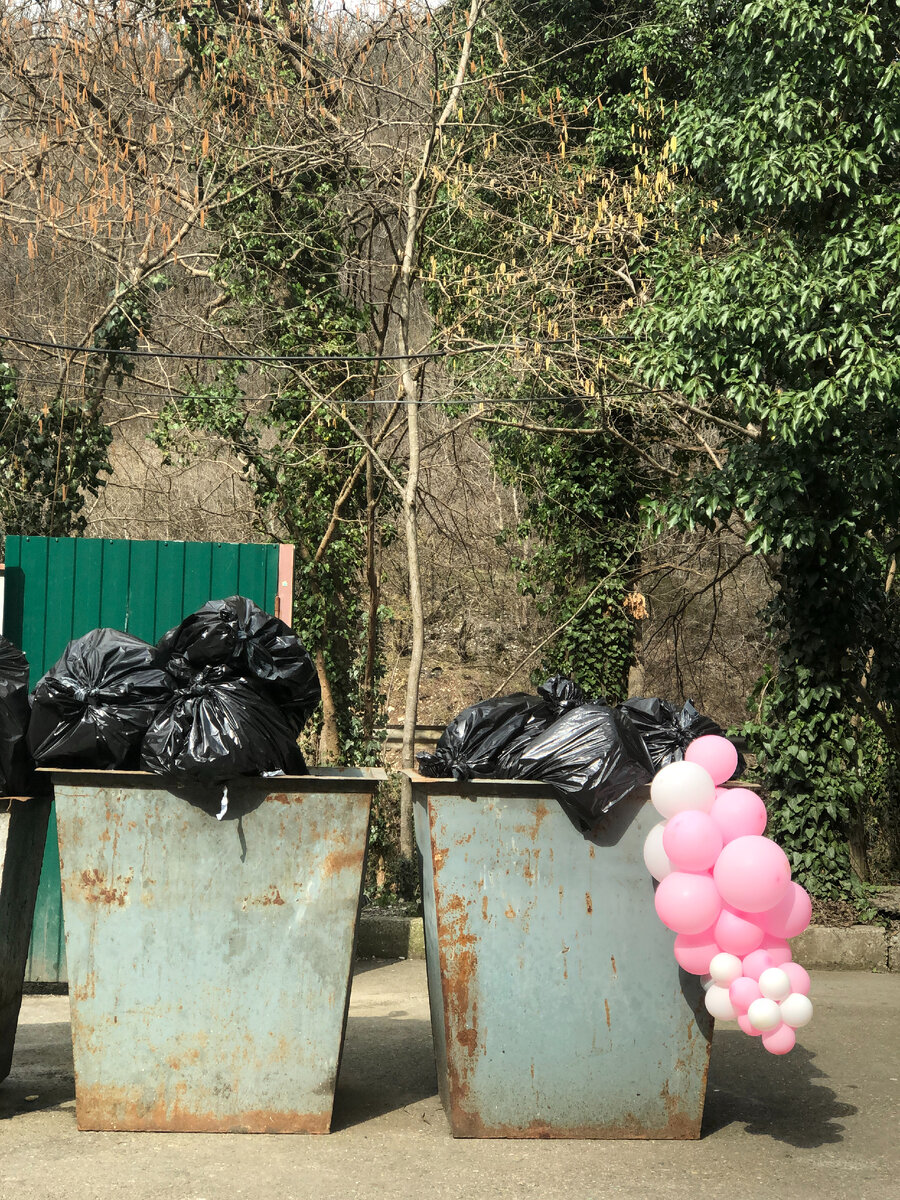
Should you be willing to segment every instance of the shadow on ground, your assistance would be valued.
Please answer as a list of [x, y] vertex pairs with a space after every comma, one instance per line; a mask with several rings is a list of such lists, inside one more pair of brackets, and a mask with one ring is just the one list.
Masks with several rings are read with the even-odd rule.
[[701, 1136], [706, 1137], [734, 1123], [742, 1124], [748, 1134], [766, 1136], [793, 1147], [809, 1149], [842, 1142], [845, 1128], [841, 1120], [857, 1113], [858, 1108], [842, 1101], [827, 1083], [829, 1077], [815, 1065], [816, 1055], [798, 1043], [788, 1056], [774, 1056], [767, 1053], [757, 1039], [719, 1025], [713, 1040], [707, 1095]]
[[75, 1090], [70, 1027], [68, 1022], [41, 1023], [25, 1031], [20, 1028], [11, 1075], [0, 1085], [0, 1120], [39, 1110], [56, 1109], [65, 1104], [74, 1105]]

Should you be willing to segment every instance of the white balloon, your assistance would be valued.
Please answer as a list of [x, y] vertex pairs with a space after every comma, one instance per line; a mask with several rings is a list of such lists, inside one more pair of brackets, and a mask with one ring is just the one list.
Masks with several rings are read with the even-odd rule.
[[654, 826], [646, 837], [643, 850], [644, 861], [648, 871], [658, 882], [664, 879], [673, 869], [670, 861], [663, 847], [663, 832], [667, 823], [663, 821]]
[[763, 997], [779, 1002], [783, 1001], [791, 992], [791, 982], [789, 976], [779, 967], [770, 967], [761, 973], [759, 979], [759, 987]]
[[732, 982], [743, 975], [743, 969], [741, 959], [735, 955], [723, 951], [714, 956], [709, 965], [709, 972], [716, 984], [727, 989]]
[[766, 998], [759, 998], [750, 1004], [747, 1014], [749, 1022], [754, 1029], [764, 1032], [777, 1028], [783, 1020], [779, 1005], [773, 1000]]
[[714, 984], [707, 989], [705, 997], [705, 1005], [709, 1013], [718, 1020], [736, 1020], [737, 1013], [730, 1001], [728, 989]]
[[794, 1029], [800, 1028], [809, 1023], [813, 1015], [813, 1005], [807, 996], [800, 993], [791, 993], [780, 1004], [781, 1017], [784, 1023]]
[[664, 766], [653, 778], [650, 791], [651, 801], [662, 817], [669, 818], [679, 812], [690, 810], [709, 812], [715, 800], [716, 788], [711, 776], [701, 765], [684, 761], [677, 761]]

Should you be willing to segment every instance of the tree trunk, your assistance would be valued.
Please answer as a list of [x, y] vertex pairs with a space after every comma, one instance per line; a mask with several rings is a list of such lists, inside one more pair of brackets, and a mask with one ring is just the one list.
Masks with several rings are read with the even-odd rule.
[[[366, 520], [366, 576], [368, 591], [368, 607], [367, 640], [363, 684], [363, 721], [364, 735], [367, 740], [373, 736], [375, 721], [375, 671], [377, 652], [378, 631], [379, 583], [376, 558], [376, 502], [373, 459], [371, 454], [367, 454], [366, 469], [366, 493], [367, 497]], [[368, 418], [367, 436], [371, 442], [373, 414], [370, 406]]]
[[316, 650], [315, 663], [321, 690], [321, 698], [323, 714], [323, 722], [319, 740], [318, 756], [320, 764], [333, 764], [338, 762], [340, 754], [340, 742], [334, 701], [325, 661], [323, 650], [320, 648]]

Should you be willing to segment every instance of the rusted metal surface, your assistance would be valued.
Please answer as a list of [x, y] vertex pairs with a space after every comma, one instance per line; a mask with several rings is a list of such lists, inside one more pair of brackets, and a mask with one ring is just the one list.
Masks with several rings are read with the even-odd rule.
[[10, 1072], [28, 952], [32, 922], [41, 871], [50, 807], [50, 798], [24, 800], [13, 799], [0, 801], [6, 811], [0, 811], [0, 1080], [5, 1079]]
[[157, 777], [140, 774], [53, 771], [58, 823], [76, 1083], [76, 1117], [80, 1129], [221, 1132], [328, 1133], [343, 1038], [372, 793], [384, 772], [357, 768], [306, 777], [242, 780], [229, 784], [228, 813], [222, 822], [215, 820], [220, 795], [197, 790], [168, 792]]
[[416, 806], [416, 833], [422, 857], [427, 966], [439, 1087], [454, 1137], [695, 1139], [700, 1133], [712, 1026], [698, 979], [680, 971], [672, 954], [673, 937], [658, 920], [653, 905], [653, 883], [642, 862], [643, 840], [659, 818], [644, 793], [618, 804], [591, 845], [580, 836], [542, 785], [520, 781], [480, 781], [464, 784], [410, 774]]

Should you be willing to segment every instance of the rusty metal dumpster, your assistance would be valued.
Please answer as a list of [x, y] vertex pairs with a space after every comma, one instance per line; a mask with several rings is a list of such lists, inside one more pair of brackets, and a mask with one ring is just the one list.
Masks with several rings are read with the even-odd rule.
[[0, 800], [0, 1081], [6, 1078], [10, 1072], [35, 905], [44, 851], [51, 802], [49, 797]]
[[201, 789], [171, 790], [151, 774], [54, 770], [76, 1083], [76, 1115], [79, 1129], [232, 1132], [328, 1133], [344, 1033], [372, 794], [384, 773], [373, 769], [316, 770], [311, 776], [243, 779], [228, 784], [228, 812], [216, 821], [219, 797]]
[[642, 846], [648, 830], [659, 820], [645, 790], [618, 804], [591, 843], [580, 837], [543, 784], [521, 781], [437, 781], [410, 772], [422, 869], [427, 971], [439, 1091], [455, 1137], [699, 1138], [712, 1029], [699, 980], [680, 971], [672, 954], [672, 936], [654, 914], [653, 882], [643, 865]]

